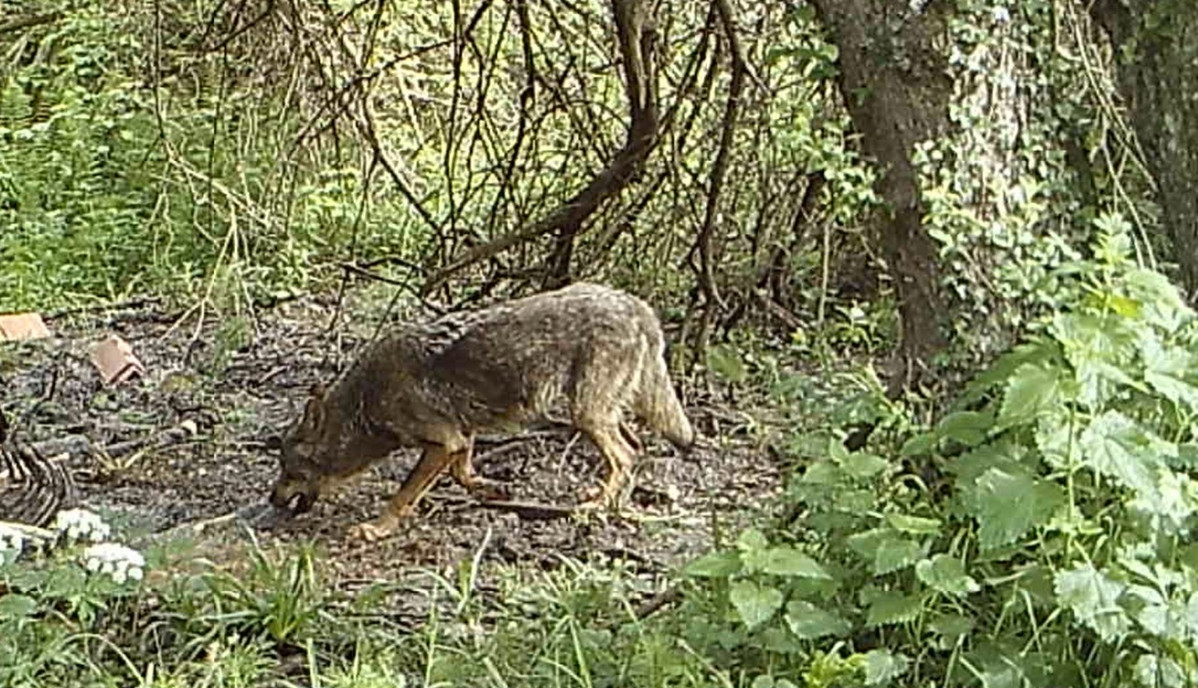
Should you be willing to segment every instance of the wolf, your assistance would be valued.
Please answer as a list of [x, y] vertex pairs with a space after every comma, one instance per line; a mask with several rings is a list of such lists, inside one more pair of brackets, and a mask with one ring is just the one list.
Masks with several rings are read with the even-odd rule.
[[371, 541], [388, 536], [410, 513], [437, 477], [445, 471], [471, 493], [485, 492], [493, 486], [474, 472], [472, 461], [473, 438], [478, 432], [507, 430], [547, 419], [558, 404], [568, 409], [569, 423], [588, 437], [606, 461], [606, 477], [580, 507], [588, 510], [615, 503], [640, 444], [624, 420], [629, 412], [683, 451], [690, 451], [696, 436], [670, 380], [665, 355], [665, 340], [658, 316], [644, 300], [609, 286], [583, 282], [470, 311], [451, 313], [427, 322], [400, 324], [370, 345], [330, 388], [314, 387], [301, 414], [280, 439], [279, 473], [268, 500], [277, 513], [293, 515], [308, 511], [320, 497], [402, 447], [421, 448], [422, 457], [378, 517], [352, 527], [350, 537]]

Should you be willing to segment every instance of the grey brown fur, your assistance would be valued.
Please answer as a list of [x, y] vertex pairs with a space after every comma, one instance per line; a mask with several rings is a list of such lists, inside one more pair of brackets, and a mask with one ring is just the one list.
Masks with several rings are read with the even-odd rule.
[[544, 419], [558, 401], [564, 401], [572, 423], [592, 440], [606, 461], [608, 474], [599, 495], [585, 506], [596, 506], [614, 501], [633, 461], [636, 441], [622, 422], [628, 411], [683, 449], [694, 441], [694, 432], [671, 385], [664, 355], [664, 339], [658, 318], [645, 302], [625, 292], [594, 284], [580, 283], [474, 311], [450, 314], [427, 323], [399, 326], [372, 344], [326, 393], [315, 389], [303, 414], [283, 437], [280, 474], [270, 498], [275, 507], [304, 512], [325, 491], [402, 447], [422, 447], [423, 456], [379, 519], [355, 527], [357, 537], [378, 539], [396, 527], [441, 472], [448, 468], [460, 484], [473, 491], [485, 487], [470, 466], [474, 434]]

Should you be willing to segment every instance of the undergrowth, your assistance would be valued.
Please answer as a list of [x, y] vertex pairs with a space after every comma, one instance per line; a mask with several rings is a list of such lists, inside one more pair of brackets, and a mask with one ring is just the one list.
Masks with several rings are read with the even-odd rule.
[[[775, 514], [681, 569], [673, 578], [674, 602], [649, 613], [639, 608], [659, 587], [614, 565], [594, 566], [566, 560], [552, 573], [489, 568], [500, 584], [480, 589], [481, 556], [414, 588], [376, 587], [351, 597], [320, 582], [312, 549], [281, 557], [254, 550], [243, 570], [231, 571], [152, 553], [145, 578], [118, 583], [88, 575], [70, 554], [54, 553], [0, 566], [0, 685], [110, 685], [747, 686], [979, 685], [990, 686], [1185, 686], [1198, 681], [1198, 553], [1191, 531], [1198, 490], [1189, 473], [1198, 462], [1193, 422], [1198, 409], [1195, 316], [1161, 274], [1135, 266], [1125, 228], [1105, 217], [1091, 259], [1060, 266], [1062, 306], [972, 382], [933, 424], [919, 423], [910, 404], [887, 400], [870, 374], [800, 381], [774, 369], [776, 403], [824, 409], [811, 426], [782, 425], [786, 453], [794, 468]], [[414, 619], [389, 611], [399, 593], [424, 598], [428, 612]], [[868, 441], [846, 449], [847, 436], [863, 423], [873, 424]]]

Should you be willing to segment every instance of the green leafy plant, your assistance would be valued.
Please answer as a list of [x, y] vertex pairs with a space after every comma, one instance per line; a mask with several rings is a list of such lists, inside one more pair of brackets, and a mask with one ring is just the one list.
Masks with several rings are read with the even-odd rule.
[[811, 437], [794, 445], [794, 456], [809, 460], [788, 487], [789, 517], [780, 524], [742, 533], [735, 547], [692, 562], [684, 572], [701, 583], [691, 602], [706, 611], [690, 630], [717, 660], [752, 664], [763, 672], [797, 682], [833, 642], [856, 669], [847, 685], [933, 682], [939, 685], [1109, 685], [1182, 686], [1197, 680], [1198, 562], [1192, 532], [1198, 489], [1190, 474], [1198, 454], [1193, 422], [1198, 415], [1198, 342], [1195, 316], [1163, 275], [1135, 266], [1127, 233], [1115, 217], [1102, 218], [1092, 259], [1062, 266], [1062, 307], [1035, 326], [1037, 333], [1000, 358], [965, 390], [951, 412], [895, 449], [848, 451], [834, 434]]

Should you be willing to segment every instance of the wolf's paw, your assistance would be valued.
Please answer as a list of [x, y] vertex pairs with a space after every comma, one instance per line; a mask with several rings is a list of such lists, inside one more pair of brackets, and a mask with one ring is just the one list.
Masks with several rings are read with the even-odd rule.
[[398, 522], [394, 519], [389, 519], [381, 518], [354, 525], [349, 532], [349, 537], [352, 539], [367, 542], [375, 542], [383, 539], [389, 536], [395, 529]]

